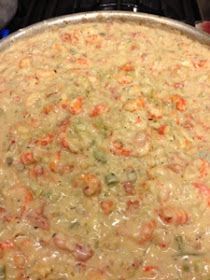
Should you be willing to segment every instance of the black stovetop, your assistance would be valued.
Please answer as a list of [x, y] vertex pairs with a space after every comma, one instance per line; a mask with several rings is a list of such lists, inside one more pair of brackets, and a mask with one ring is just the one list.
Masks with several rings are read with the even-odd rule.
[[174, 18], [178, 20], [183, 21], [192, 25], [197, 21], [200, 20], [200, 16], [196, 2], [196, 0], [114, 0], [46, 0], [19, 0], [17, 13], [10, 23], [6, 28], [10, 33], [27, 26], [45, 19], [67, 14], [89, 11], [106, 10], [126, 10], [143, 12]]

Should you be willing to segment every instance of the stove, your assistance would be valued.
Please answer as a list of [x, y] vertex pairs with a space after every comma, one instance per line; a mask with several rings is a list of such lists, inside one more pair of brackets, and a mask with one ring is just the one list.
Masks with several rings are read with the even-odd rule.
[[10, 23], [2, 30], [0, 32], [0, 37], [6, 37], [8, 34], [37, 22], [54, 17], [69, 14], [81, 12], [104, 10], [120, 10], [138, 12], [149, 13], [172, 18], [194, 25], [196, 21], [200, 21], [200, 15], [196, 0], [122, 0], [68, 0], [18, 0], [18, 8], [16, 14]]

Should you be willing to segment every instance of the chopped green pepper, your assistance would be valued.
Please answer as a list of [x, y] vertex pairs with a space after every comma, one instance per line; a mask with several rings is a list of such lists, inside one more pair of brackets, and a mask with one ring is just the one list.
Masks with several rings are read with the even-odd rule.
[[107, 162], [107, 161], [105, 153], [101, 150], [97, 150], [99, 149], [95, 150], [94, 149], [93, 154], [94, 158], [99, 162], [100, 162], [104, 164]]
[[119, 183], [119, 181], [117, 177], [114, 173], [110, 173], [106, 175], [105, 178], [105, 183], [109, 186], [113, 186]]
[[6, 269], [4, 265], [0, 265], [0, 280], [6, 280]]
[[175, 237], [175, 241], [177, 245], [178, 250], [180, 253], [184, 251], [184, 244], [183, 237], [180, 235], [179, 235]]
[[10, 166], [13, 164], [13, 158], [9, 156], [6, 158], [6, 163], [9, 167]]
[[190, 265], [188, 263], [184, 263], [182, 266], [182, 270], [185, 272], [190, 272]]

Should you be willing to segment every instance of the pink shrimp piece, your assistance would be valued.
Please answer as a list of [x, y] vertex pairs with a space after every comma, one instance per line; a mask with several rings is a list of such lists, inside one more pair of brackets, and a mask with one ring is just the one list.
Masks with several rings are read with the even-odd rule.
[[74, 44], [78, 42], [79, 41], [79, 37], [77, 36], [75, 32], [70, 33], [64, 32], [66, 33], [62, 33], [60, 36], [61, 40], [65, 43], [69, 43]]
[[112, 142], [111, 151], [114, 155], [123, 156], [127, 157], [131, 155], [131, 150], [127, 149], [123, 144], [121, 141], [116, 140]]
[[86, 262], [87, 261], [92, 257], [94, 253], [92, 249], [87, 245], [83, 245], [79, 243], [75, 242], [75, 240], [74, 240], [69, 237], [65, 235], [60, 234], [56, 234], [53, 238], [53, 241], [56, 247], [61, 250], [65, 251], [72, 254], [76, 261], [82, 262]]
[[194, 60], [192, 61], [193, 65], [196, 69], [203, 68], [205, 65], [206, 67], [207, 61], [208, 63], [207, 59], [196, 59], [198, 60]]
[[208, 206], [210, 206], [210, 187], [209, 187], [204, 183], [199, 182], [195, 182], [194, 184], [193, 182], [193, 186], [202, 194], [207, 198]]
[[125, 191], [126, 194], [130, 195], [134, 195], [136, 193], [135, 188], [132, 182], [128, 181], [127, 181], [123, 183], [123, 187]]
[[44, 206], [43, 204], [40, 208], [33, 210], [28, 213], [26, 217], [29, 221], [32, 226], [35, 227], [45, 230], [49, 230], [50, 226], [49, 219], [45, 216], [44, 211]]
[[151, 220], [151, 221], [144, 223], [140, 228], [139, 234], [139, 238], [138, 240], [139, 244], [143, 244], [152, 240], [153, 236], [153, 234], [157, 226], [156, 222], [154, 221], [156, 220]]
[[85, 246], [80, 244], [76, 244], [73, 250], [73, 255], [77, 261], [84, 262], [88, 261], [93, 255], [94, 253], [92, 249], [88, 246]]
[[34, 157], [33, 152], [23, 152], [20, 157], [21, 164], [22, 163], [25, 165], [29, 165], [35, 163], [35, 161]]
[[172, 207], [173, 206], [165, 206], [167, 207], [162, 207], [159, 211], [159, 216], [162, 221], [166, 224], [181, 225], [187, 224], [189, 221], [189, 216], [187, 212], [184, 209]]
[[93, 109], [91, 111], [89, 115], [91, 116], [89, 117], [96, 117], [101, 115], [106, 112], [107, 112], [108, 109], [106, 105], [104, 104], [99, 104], [95, 105]]
[[83, 174], [81, 178], [83, 182], [82, 185], [83, 188], [83, 192], [86, 196], [90, 197], [94, 195], [98, 195], [101, 191], [101, 183], [97, 176], [96, 175], [91, 173], [86, 173], [88, 174]]
[[36, 139], [36, 144], [38, 144], [42, 146], [46, 146], [53, 142], [54, 138], [54, 135], [50, 133], [45, 136], [37, 140]]

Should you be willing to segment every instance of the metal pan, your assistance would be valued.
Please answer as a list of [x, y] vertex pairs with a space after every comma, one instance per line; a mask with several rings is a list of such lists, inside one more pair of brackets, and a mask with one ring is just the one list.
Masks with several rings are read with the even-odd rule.
[[209, 35], [194, 28], [186, 24], [170, 19], [148, 14], [142, 13], [127, 12], [115, 11], [105, 11], [103, 12], [97, 12], [81, 13], [59, 17], [44, 21], [41, 22], [20, 30], [14, 33], [5, 39], [0, 41], [0, 51], [8, 47], [16, 41], [24, 38], [29, 36], [29, 37], [48, 29], [56, 27], [60, 27], [65, 25], [74, 24], [87, 21], [91, 22], [98, 21], [111, 20], [133, 21], [137, 23], [148, 24], [165, 28], [177, 30], [194, 40], [198, 41], [205, 45], [210, 46], [210, 37]]

